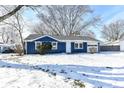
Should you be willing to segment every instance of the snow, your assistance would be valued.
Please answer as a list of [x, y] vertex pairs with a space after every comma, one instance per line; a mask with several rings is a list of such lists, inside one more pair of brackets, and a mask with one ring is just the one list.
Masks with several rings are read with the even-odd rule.
[[120, 44], [120, 40], [115, 40], [117, 41], [105, 42], [100, 45], [105, 46], [119, 46]]
[[95, 88], [124, 88], [124, 52], [102, 52], [104, 53], [88, 54], [82, 54], [84, 53], [78, 54], [60, 54], [40, 55], [35, 55], [37, 54], [32, 55], [16, 56], [16, 54], [1, 54], [0, 57], [0, 87], [24, 87], [28, 87], [57, 88], [71, 88], [76, 87], [72, 84], [74, 84], [74, 80], [79, 80], [85, 84], [86, 88], [90, 87]]

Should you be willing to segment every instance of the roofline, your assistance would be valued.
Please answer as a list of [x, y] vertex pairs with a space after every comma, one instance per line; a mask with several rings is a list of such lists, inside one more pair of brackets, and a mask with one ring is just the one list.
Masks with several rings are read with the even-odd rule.
[[[99, 44], [99, 41], [95, 41], [87, 40], [59, 40], [59, 42], [98, 42]], [[31, 40], [27, 40], [24, 42], [33, 42]]]
[[53, 37], [49, 35], [44, 35], [42, 36], [41, 36], [31, 40], [24, 40], [24, 42], [31, 42], [44, 37], [47, 36], [58, 41], [63, 42], [78, 42], [76, 41], [81, 42], [83, 42], [81, 41], [86, 42], [99, 42], [101, 41], [93, 40], [82, 40], [84, 39], [80, 40], [60, 40]]
[[47, 36], [58, 41], [61, 41], [49, 35], [44, 35], [39, 37], [38, 37], [34, 39], [28, 40], [24, 40], [25, 42], [29, 41], [30, 42], [44, 37]]

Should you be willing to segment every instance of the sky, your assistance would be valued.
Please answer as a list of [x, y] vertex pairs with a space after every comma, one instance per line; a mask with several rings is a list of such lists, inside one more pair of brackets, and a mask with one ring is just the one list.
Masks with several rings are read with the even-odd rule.
[[[113, 21], [115, 21], [119, 19], [124, 19], [124, 5], [92, 5], [90, 6], [93, 11], [94, 11], [92, 15], [95, 16], [96, 15], [101, 17], [101, 19], [102, 23], [100, 24], [108, 24], [112, 22]], [[28, 20], [29, 23], [32, 24], [37, 22], [38, 20], [38, 18], [37, 18], [35, 13], [31, 10], [28, 9], [28, 10], [24, 12], [25, 19]], [[95, 29], [92, 31], [96, 34], [96, 38], [102, 40], [101, 35], [99, 30], [101, 29]]]
[[124, 4], [123, 6], [121, 5], [96, 5], [98, 6], [95, 5], [90, 7], [94, 10], [94, 15], [100, 15], [104, 23], [109, 23], [114, 20], [120, 19], [124, 19]]

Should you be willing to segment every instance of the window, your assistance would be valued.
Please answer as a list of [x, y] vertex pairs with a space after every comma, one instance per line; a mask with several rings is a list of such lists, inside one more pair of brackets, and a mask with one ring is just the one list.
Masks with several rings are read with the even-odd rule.
[[43, 42], [38, 41], [36, 42], [35, 43], [35, 50], [37, 50], [37, 47], [43, 44], [41, 43]]
[[83, 43], [79, 43], [79, 48], [83, 48]]
[[57, 42], [52, 42], [52, 50], [56, 50], [57, 48]]
[[78, 48], [78, 43], [75, 43], [75, 48]]
[[74, 48], [77, 49], [83, 49], [83, 43], [74, 43]]

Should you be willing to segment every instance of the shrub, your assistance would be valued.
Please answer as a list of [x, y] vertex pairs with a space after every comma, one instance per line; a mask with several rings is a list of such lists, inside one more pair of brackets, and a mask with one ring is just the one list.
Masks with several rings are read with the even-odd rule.
[[72, 86], [81, 87], [79, 88], [84, 88], [85, 87], [84, 83], [78, 80], [74, 80], [74, 85]]
[[17, 53], [20, 55], [18, 56], [22, 56], [24, 54], [23, 51], [22, 46], [20, 45], [16, 45], [14, 50], [16, 54]]
[[97, 52], [97, 48], [93, 47], [91, 48], [89, 48], [91, 54], [96, 53]]
[[49, 52], [52, 48], [52, 45], [50, 44], [41, 44], [43, 45], [39, 45], [37, 48], [37, 52], [40, 54], [44, 54], [48, 53], [48, 50]]

